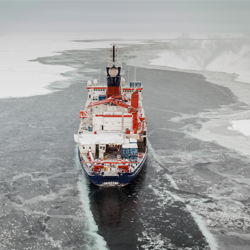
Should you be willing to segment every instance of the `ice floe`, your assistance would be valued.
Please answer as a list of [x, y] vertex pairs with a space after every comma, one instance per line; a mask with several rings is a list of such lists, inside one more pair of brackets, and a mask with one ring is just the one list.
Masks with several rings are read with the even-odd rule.
[[236, 120], [231, 122], [232, 125], [227, 128], [230, 130], [234, 130], [238, 131], [243, 134], [247, 136], [250, 136], [250, 120]]

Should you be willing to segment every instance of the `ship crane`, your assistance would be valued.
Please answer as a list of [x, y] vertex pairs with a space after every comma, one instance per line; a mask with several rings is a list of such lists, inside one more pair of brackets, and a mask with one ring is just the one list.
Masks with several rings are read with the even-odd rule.
[[112, 96], [106, 99], [99, 101], [91, 103], [88, 106], [88, 108], [95, 106], [104, 104], [108, 103], [112, 103], [118, 106], [119, 106], [130, 109], [132, 112], [129, 113], [133, 113], [138, 112], [139, 109], [138, 109], [126, 104], [125, 102], [121, 100], [122, 96], [123, 95], [118, 95], [120, 96]]
[[95, 102], [91, 102], [88, 106], [87, 108], [88, 108], [99, 105], [108, 103], [112, 103], [113, 101], [117, 99], [121, 99], [122, 97], [122, 95], [117, 95], [119, 96], [112, 96], [103, 100]]

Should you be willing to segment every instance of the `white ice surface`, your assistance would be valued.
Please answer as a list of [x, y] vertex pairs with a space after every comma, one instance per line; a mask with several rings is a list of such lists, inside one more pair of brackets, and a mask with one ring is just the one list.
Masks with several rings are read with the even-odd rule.
[[235, 120], [237, 121], [232, 121], [231, 123], [232, 125], [227, 129], [239, 131], [241, 133], [247, 136], [250, 136], [250, 120]]
[[[12, 33], [8, 34], [0, 34], [0, 98], [15, 97], [22, 97], [47, 94], [52, 92], [51, 90], [44, 88], [53, 82], [68, 79], [61, 74], [75, 69], [71, 67], [58, 65], [47, 65], [36, 62], [28, 61], [42, 57], [53, 56], [65, 50], [81, 50], [101, 48], [109, 48], [111, 43], [126, 44], [138, 44], [138, 41], [111, 41], [77, 42], [74, 40], [84, 40], [91, 39], [93, 35], [79, 34], [69, 33], [71, 34], [60, 34], [32, 33], [28, 34], [18, 33]], [[107, 38], [100, 35], [99, 38], [103, 39]]]
[[[250, 120], [250, 115], [249, 111], [242, 111], [235, 110], [225, 106], [220, 109], [216, 111], [206, 112], [203, 114], [198, 114], [198, 116], [203, 117], [203, 116], [209, 119], [209, 121], [201, 123], [202, 127], [200, 130], [193, 133], [192, 132], [193, 136], [201, 140], [210, 141], [214, 140], [219, 144], [223, 146], [240, 152], [249, 156], [250, 154], [250, 142], [249, 138], [246, 134], [237, 132], [232, 126], [232, 121]], [[250, 106], [250, 83], [235, 82], [230, 74], [220, 73], [206, 72], [202, 71], [197, 73], [203, 74], [208, 82], [211, 82], [221, 86], [229, 88], [238, 99], [238, 101], [246, 104]]]
[[[196, 115], [184, 115], [175, 117], [171, 119], [174, 122], [178, 122], [190, 118], [195, 118], [200, 120], [201, 129], [193, 128], [188, 126], [183, 128], [183, 131], [190, 136], [198, 139], [202, 141], [215, 141], [222, 146], [236, 151], [248, 156], [250, 155], [250, 141], [248, 136], [242, 132], [243, 127], [245, 128], [244, 132], [247, 133], [249, 132], [249, 125], [250, 111], [237, 112], [229, 106], [225, 106], [217, 110], [207, 110], [206, 112], [202, 112]], [[232, 121], [236, 122], [236, 127], [232, 127]], [[205, 122], [201, 121], [205, 119], [207, 120]], [[238, 131], [241, 129], [240, 134]], [[243, 123], [242, 121], [248, 121]]]

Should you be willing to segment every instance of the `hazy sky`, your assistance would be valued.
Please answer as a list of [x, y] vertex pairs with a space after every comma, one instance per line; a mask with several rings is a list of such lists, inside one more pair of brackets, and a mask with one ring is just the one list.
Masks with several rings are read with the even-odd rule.
[[0, 0], [0, 32], [25, 31], [33, 31], [37, 32], [41, 31], [72, 32], [134, 32], [138, 33], [153, 32], [161, 33], [172, 32], [250, 32], [250, 1], [156, 1], [86, 1], [82, 0], [76, 1], [67, 1], [57, 0], [51, 1], [47, 0], [39, 1], [34, 0], [26, 1], [6, 1]]

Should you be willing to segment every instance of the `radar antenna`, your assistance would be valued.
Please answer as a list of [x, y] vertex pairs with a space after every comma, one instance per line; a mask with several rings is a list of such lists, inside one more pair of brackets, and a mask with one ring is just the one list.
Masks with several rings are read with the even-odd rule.
[[112, 62], [112, 66], [115, 66], [115, 64], [117, 60], [117, 54], [118, 50], [122, 50], [121, 49], [117, 49], [116, 46], [116, 44], [112, 44], [111, 43], [112, 47], [111, 49], [108, 49], [108, 51], [112, 52], [110, 60]]

